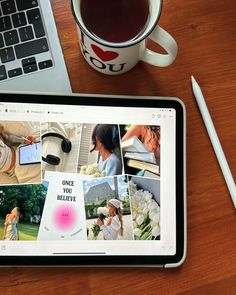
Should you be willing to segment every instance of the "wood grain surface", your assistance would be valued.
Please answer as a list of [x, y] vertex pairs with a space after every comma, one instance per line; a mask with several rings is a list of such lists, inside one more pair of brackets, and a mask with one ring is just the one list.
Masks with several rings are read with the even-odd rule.
[[[159, 24], [174, 36], [179, 46], [178, 57], [172, 65], [166, 68], [158, 68], [141, 62], [128, 73], [118, 76], [107, 76], [94, 71], [84, 60], [79, 49], [75, 23], [72, 17], [69, 0], [51, 0], [72, 85], [74, 92], [87, 93], [168, 96], [177, 96], [183, 100], [187, 109], [187, 162], [188, 244], [187, 259], [180, 269], [115, 268], [0, 268], [0, 294], [6, 295], [13, 294], [82, 294], [151, 294], [236, 294], [236, 213], [199, 112], [191, 90], [190, 77], [193, 73], [201, 86], [232, 172], [236, 180], [236, 5], [235, 0], [187, 0], [164, 0], [162, 14]], [[150, 42], [150, 48], [157, 49], [155, 45]]]

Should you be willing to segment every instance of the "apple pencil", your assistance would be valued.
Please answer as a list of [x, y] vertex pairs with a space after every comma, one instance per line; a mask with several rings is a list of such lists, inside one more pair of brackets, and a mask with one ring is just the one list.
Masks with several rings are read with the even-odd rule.
[[191, 76], [192, 84], [193, 91], [200, 110], [203, 119], [209, 136], [216, 155], [219, 163], [231, 196], [235, 209], [236, 207], [236, 186], [229, 167], [217, 134], [213, 123], [210, 115], [200, 87], [193, 76]]

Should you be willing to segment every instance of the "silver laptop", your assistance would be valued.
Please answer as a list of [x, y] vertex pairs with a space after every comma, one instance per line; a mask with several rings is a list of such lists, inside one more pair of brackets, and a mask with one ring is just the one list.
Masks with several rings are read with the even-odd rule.
[[72, 91], [58, 35], [50, 2], [50, 0], [6, 0], [0, 2], [0, 90], [53, 92], [67, 93]]

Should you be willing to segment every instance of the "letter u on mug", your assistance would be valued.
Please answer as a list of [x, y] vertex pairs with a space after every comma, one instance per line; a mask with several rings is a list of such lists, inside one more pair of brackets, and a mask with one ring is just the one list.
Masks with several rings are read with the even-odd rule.
[[[82, 53], [87, 62], [96, 70], [105, 74], [115, 75], [125, 73], [136, 65], [140, 60], [155, 66], [164, 67], [168, 66], [176, 59], [178, 48], [176, 42], [171, 35], [159, 26], [157, 24], [160, 17], [162, 5], [162, 0], [82, 0], [72, 0], [72, 10], [78, 29], [80, 40], [80, 45]], [[161, 54], [151, 50], [146, 47], [148, 37], [149, 38], [164, 48], [167, 54]]]

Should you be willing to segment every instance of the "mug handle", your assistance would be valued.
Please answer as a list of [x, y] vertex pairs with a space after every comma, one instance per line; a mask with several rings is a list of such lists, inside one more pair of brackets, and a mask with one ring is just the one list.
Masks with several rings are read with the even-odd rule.
[[149, 49], [145, 47], [144, 48], [141, 52], [140, 60], [152, 65], [161, 67], [165, 67], [170, 65], [175, 59], [177, 55], [178, 49], [177, 43], [171, 35], [159, 26], [157, 25], [156, 27], [150, 35], [149, 38], [153, 41], [158, 44], [166, 50], [167, 54], [160, 54]]

